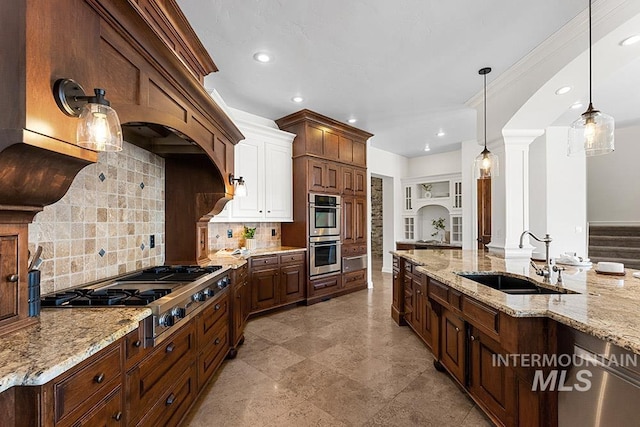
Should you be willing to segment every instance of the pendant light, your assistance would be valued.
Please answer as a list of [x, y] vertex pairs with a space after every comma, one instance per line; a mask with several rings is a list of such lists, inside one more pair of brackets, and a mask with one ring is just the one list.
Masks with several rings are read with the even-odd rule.
[[474, 170], [476, 178], [484, 179], [498, 176], [499, 166], [498, 157], [487, 149], [486, 124], [486, 75], [492, 71], [491, 67], [486, 67], [479, 70], [478, 73], [484, 77], [484, 149], [476, 158], [474, 164]]
[[592, 103], [592, 23], [591, 0], [589, 0], [589, 105], [586, 111], [576, 120], [571, 125], [569, 131], [569, 137], [568, 156], [582, 155], [591, 156], [606, 154], [614, 151], [614, 119], [610, 116], [594, 109]]

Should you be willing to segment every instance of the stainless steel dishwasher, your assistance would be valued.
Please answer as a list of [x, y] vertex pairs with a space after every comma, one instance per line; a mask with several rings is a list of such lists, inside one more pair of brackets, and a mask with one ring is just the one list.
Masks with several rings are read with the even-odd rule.
[[588, 426], [617, 427], [636, 426], [640, 424], [639, 416], [640, 412], [640, 356], [607, 342], [562, 325], [558, 331], [559, 342], [558, 355], [570, 355], [573, 362], [567, 373], [565, 387], [573, 390], [558, 392], [558, 421], [560, 427]]

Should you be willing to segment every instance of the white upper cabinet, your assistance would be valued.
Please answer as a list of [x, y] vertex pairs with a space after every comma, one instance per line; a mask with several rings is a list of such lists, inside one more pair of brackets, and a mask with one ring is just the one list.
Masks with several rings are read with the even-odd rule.
[[234, 177], [243, 177], [248, 194], [242, 198], [237, 196], [229, 202], [222, 213], [212, 218], [211, 222], [289, 222], [293, 220], [292, 205], [292, 142], [296, 135], [279, 130], [273, 121], [236, 110], [231, 109], [234, 121], [246, 138], [235, 146], [234, 159]]

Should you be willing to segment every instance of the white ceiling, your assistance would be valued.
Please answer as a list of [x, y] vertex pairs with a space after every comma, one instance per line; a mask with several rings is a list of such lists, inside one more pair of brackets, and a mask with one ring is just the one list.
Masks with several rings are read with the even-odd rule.
[[[476, 112], [464, 103], [482, 90], [482, 79], [477, 70], [490, 65], [494, 71], [487, 76], [490, 83], [587, 7], [587, 0], [489, 0], [480, 2], [476, 0], [397, 0], [177, 0], [180, 6], [220, 70], [205, 79], [207, 89], [216, 89], [229, 106], [272, 119], [306, 108], [341, 121], [356, 117], [355, 126], [373, 133], [372, 146], [410, 157], [425, 155], [424, 145], [431, 144], [430, 154], [458, 149], [462, 140], [476, 139]], [[275, 58], [271, 63], [261, 64], [252, 59], [257, 51], [266, 51]], [[303, 96], [304, 102], [297, 104], [290, 100], [295, 95]], [[447, 133], [443, 138], [435, 135], [440, 129]]]

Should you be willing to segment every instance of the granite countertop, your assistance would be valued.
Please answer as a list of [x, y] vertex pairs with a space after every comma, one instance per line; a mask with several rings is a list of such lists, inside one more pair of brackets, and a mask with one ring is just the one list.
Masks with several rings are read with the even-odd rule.
[[[636, 270], [626, 269], [626, 276], [613, 276], [598, 274], [591, 268], [567, 266], [563, 274], [563, 287], [576, 292], [576, 294], [530, 295], [514, 295], [506, 294], [457, 275], [456, 272], [490, 271], [503, 272], [528, 277], [548, 287], [529, 265], [529, 259], [506, 259], [470, 250], [453, 251], [437, 250], [428, 251], [412, 250], [391, 252], [396, 255], [410, 260], [420, 265], [416, 269], [472, 297], [509, 315], [517, 317], [547, 317], [586, 333], [608, 341], [640, 355], [640, 280], [631, 275]], [[554, 284], [558, 274], [553, 273]]]
[[220, 265], [234, 269], [238, 268], [247, 263], [247, 260], [253, 256], [273, 255], [277, 254], [297, 252], [302, 252], [306, 251], [306, 248], [293, 247], [289, 246], [273, 246], [275, 247], [261, 248], [251, 251], [244, 255], [239, 254], [233, 255], [229, 252], [224, 250], [220, 250], [209, 255], [209, 259], [201, 263], [201, 265]]
[[46, 383], [137, 328], [140, 321], [152, 314], [149, 308], [110, 308], [43, 308], [38, 323], [0, 338], [0, 393], [14, 386], [27, 385], [41, 385]]
[[397, 240], [396, 243], [403, 244], [412, 244], [418, 246], [422, 245], [426, 246], [435, 247], [433, 246], [456, 247], [462, 247], [462, 245], [460, 244], [443, 242], [433, 241], [408, 240]]

